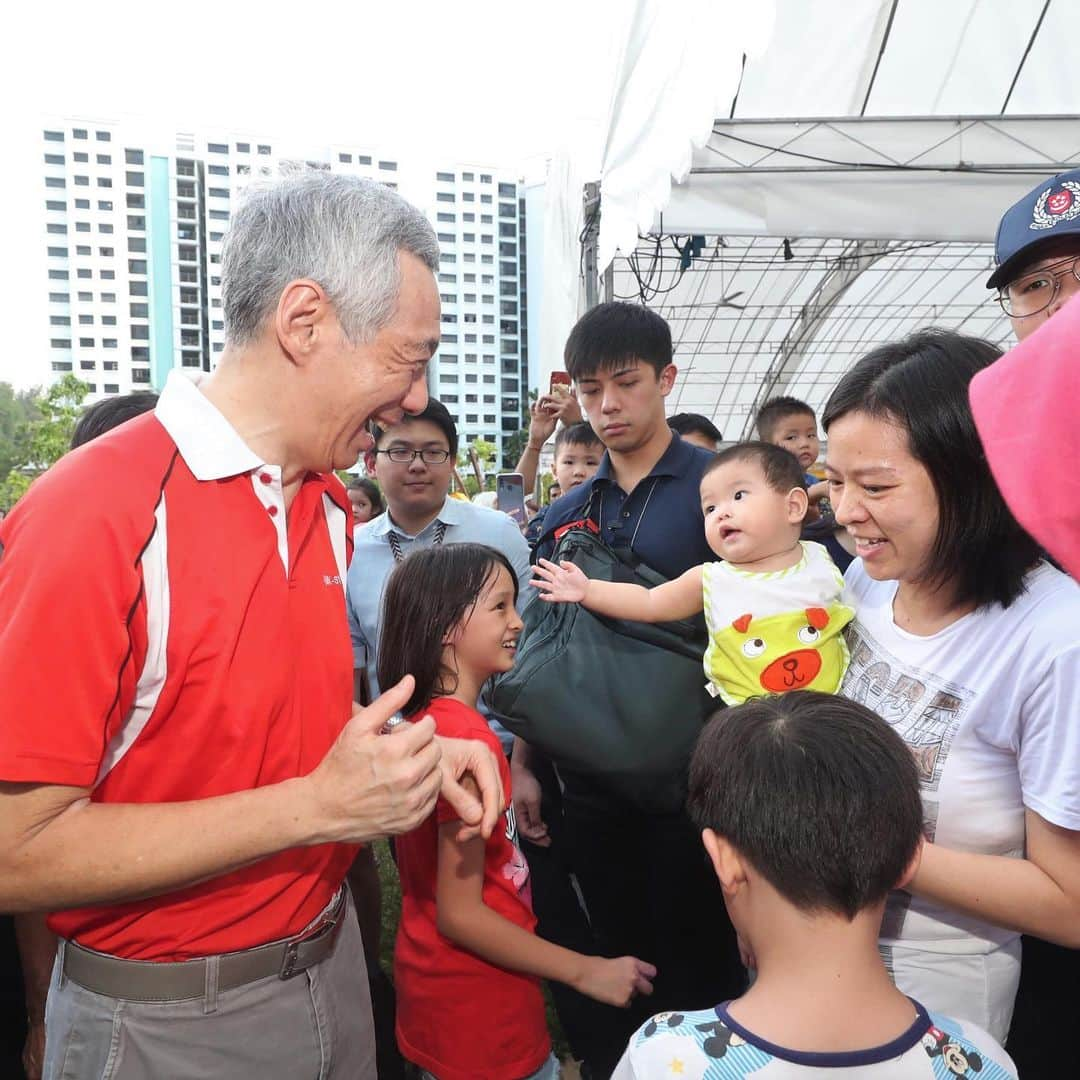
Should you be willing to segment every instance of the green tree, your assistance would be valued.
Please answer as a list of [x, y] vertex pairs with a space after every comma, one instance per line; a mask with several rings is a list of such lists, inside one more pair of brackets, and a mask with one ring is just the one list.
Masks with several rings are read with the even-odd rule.
[[[82, 409], [82, 404], [89, 391], [89, 386], [73, 375], [68, 374], [44, 391], [36, 390], [27, 395], [15, 395], [16, 407], [23, 410], [24, 418], [15, 422], [8, 450], [10, 464], [0, 480], [0, 507], [8, 509], [22, 496], [33, 480], [57, 461], [69, 448], [73, 431]], [[5, 395], [0, 389], [0, 416], [3, 416]], [[0, 434], [5, 430], [0, 420]]]
[[16, 392], [9, 383], [0, 382], [0, 483], [4, 480], [11, 470], [25, 461], [29, 423], [39, 417], [36, 402], [40, 393], [38, 389]]

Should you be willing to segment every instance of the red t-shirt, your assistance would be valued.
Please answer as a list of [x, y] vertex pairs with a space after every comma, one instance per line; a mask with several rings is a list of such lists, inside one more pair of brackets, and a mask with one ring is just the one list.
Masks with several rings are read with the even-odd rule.
[[[162, 395], [157, 414], [145, 414], [64, 457], [34, 484], [0, 526], [0, 780], [87, 787], [94, 802], [161, 803], [203, 799], [272, 784], [308, 773], [318, 764], [350, 716], [352, 663], [342, 583], [350, 544], [348, 500], [337, 478], [309, 473], [285, 513], [279, 468], [264, 465], [195, 386], [174, 374]], [[173, 961], [248, 948], [299, 932], [327, 905], [356, 853], [352, 846], [327, 844], [287, 851], [231, 873], [154, 898], [56, 912], [49, 920], [55, 932], [100, 951], [136, 960]]]
[[[537, 978], [499, 968], [443, 937], [437, 929], [436, 898], [438, 827], [459, 817], [442, 798], [435, 811], [419, 828], [397, 840], [397, 856], [402, 888], [402, 913], [395, 949], [395, 979], [397, 995], [397, 1038], [405, 1057], [444, 1080], [509, 1080], [529, 1075], [539, 1069], [551, 1052], [542, 995]], [[516, 823], [511, 803], [505, 813], [505, 830], [496, 830], [486, 844], [482, 899], [487, 907], [531, 933], [537, 924], [531, 908], [528, 867], [517, 843]], [[496, 755], [506, 796], [510, 799], [510, 770], [498, 741], [478, 711], [446, 697], [436, 699], [425, 712], [433, 716], [441, 736], [478, 739], [486, 743]]]

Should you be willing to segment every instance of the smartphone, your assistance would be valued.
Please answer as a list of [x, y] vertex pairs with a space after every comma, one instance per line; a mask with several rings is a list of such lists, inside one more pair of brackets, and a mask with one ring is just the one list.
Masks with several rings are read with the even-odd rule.
[[506, 473], [497, 476], [496, 485], [496, 508], [507, 514], [518, 524], [519, 528], [524, 528], [528, 522], [525, 508], [523, 479], [522, 475], [517, 473]]
[[571, 392], [571, 379], [568, 373], [564, 371], [555, 371], [551, 373], [549, 388], [549, 394], [553, 396], [559, 395], [564, 396], [569, 396]]

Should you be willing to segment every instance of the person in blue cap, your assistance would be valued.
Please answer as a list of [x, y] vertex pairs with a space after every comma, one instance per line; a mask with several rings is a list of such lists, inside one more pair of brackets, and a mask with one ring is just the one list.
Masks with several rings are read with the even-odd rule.
[[1073, 296], [1080, 293], [1080, 168], [1043, 181], [1006, 211], [999, 224], [995, 242], [996, 267], [986, 286], [997, 290], [999, 303], [1010, 319], [1017, 339], [1021, 342], [1054, 314]]
[[[1080, 295], [1080, 168], [1044, 180], [1006, 211], [999, 224], [995, 244], [996, 269], [987, 282], [987, 287], [997, 289], [999, 302], [1010, 319], [1017, 341], [1024, 341], [1076, 295]], [[1022, 940], [1022, 972], [1007, 1046], [1022, 1076], [1050, 1076], [1054, 1072], [1053, 1051], [1047, 1044], [1047, 1033], [1080, 1012], [1080, 953], [1025, 935]], [[1080, 463], [1072, 462], [1065, 467], [1080, 468]]]

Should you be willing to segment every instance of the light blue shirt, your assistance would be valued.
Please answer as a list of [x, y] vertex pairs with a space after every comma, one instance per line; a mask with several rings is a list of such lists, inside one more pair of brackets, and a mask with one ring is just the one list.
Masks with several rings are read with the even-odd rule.
[[389, 540], [390, 531], [397, 532], [403, 554], [432, 546], [438, 521], [445, 525], [444, 544], [463, 543], [485, 544], [503, 553], [514, 567], [519, 583], [518, 611], [522, 611], [532, 597], [529, 547], [516, 524], [504, 513], [448, 497], [438, 515], [417, 536], [410, 536], [391, 521], [388, 511], [356, 530], [354, 553], [347, 578], [347, 605], [355, 668], [366, 668], [372, 695], [380, 693], [376, 672], [383, 592], [395, 563]]

